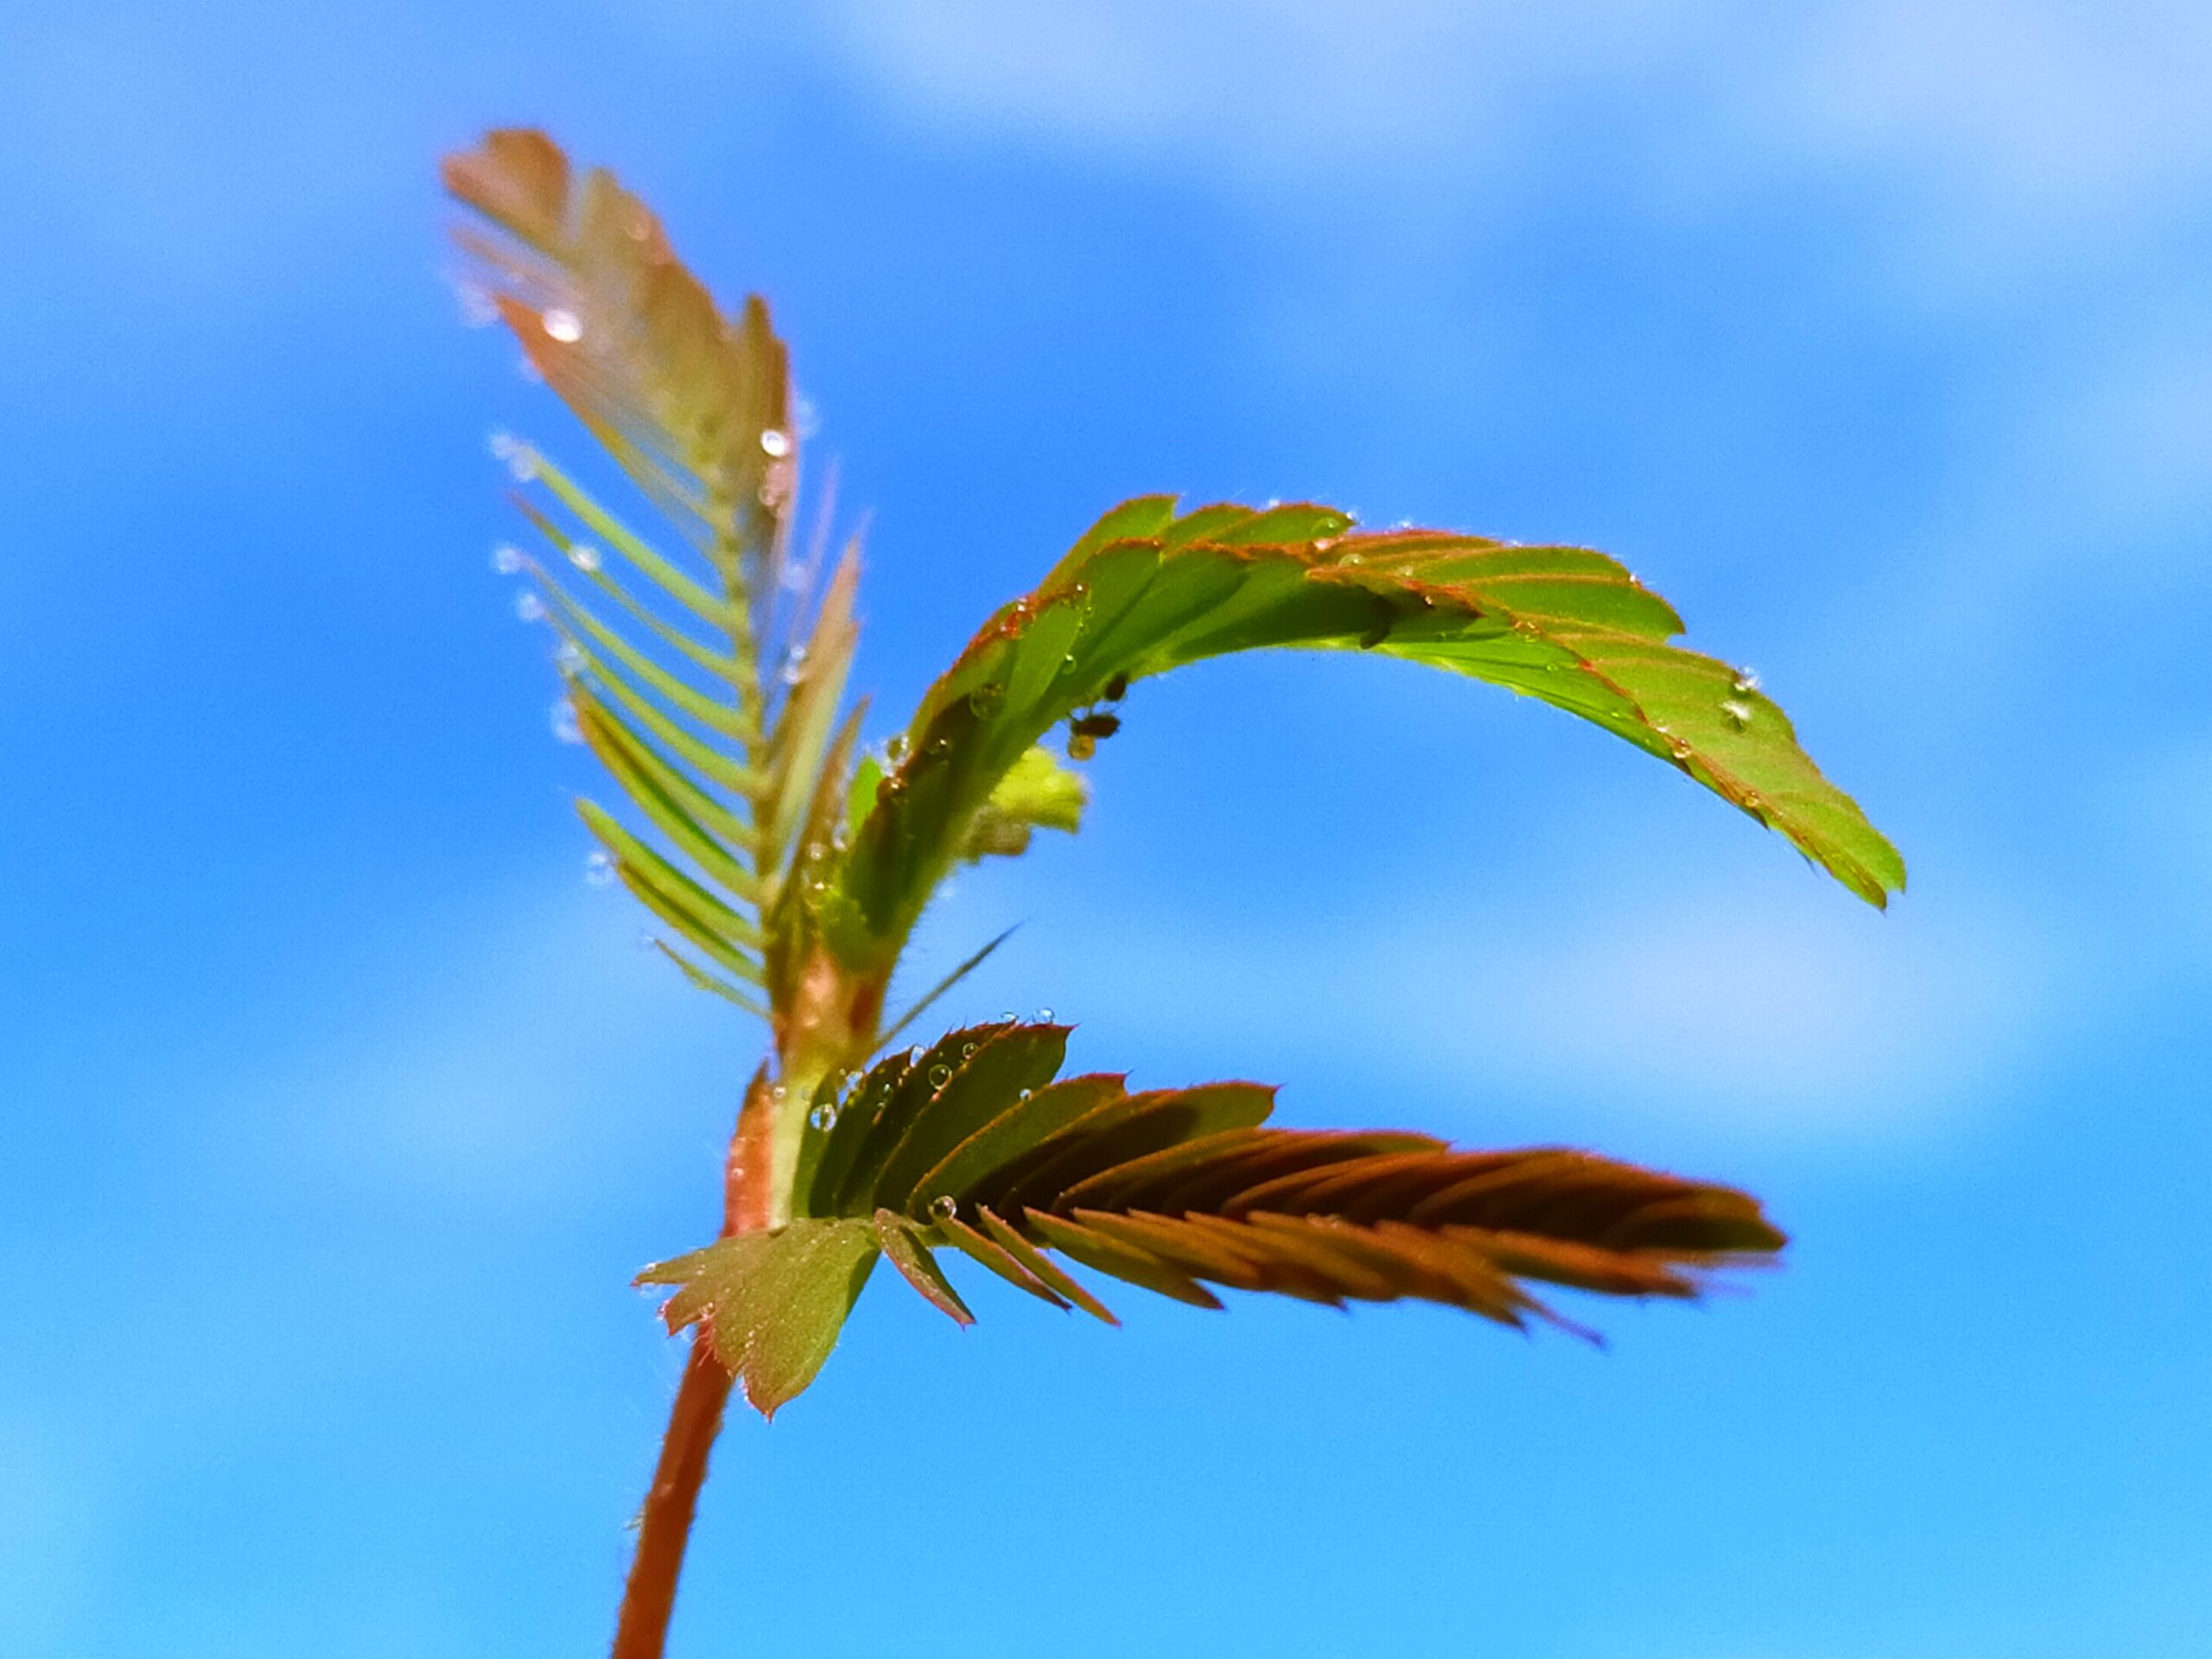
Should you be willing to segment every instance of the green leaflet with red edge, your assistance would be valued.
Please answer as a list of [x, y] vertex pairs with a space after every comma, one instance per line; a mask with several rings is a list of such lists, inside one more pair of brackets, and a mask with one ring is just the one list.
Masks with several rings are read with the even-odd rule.
[[1789, 721], [1747, 673], [1670, 643], [1682, 626], [1674, 610], [1605, 554], [1567, 546], [1526, 546], [1439, 531], [1361, 532], [1334, 509], [1302, 505], [1259, 511], [1223, 504], [1178, 514], [1173, 497], [1147, 497], [1122, 505], [1087, 533], [1034, 593], [1001, 609], [929, 691], [906, 734], [903, 760], [881, 779], [855, 834], [842, 885], [883, 950], [895, 950], [1001, 782], [1055, 724], [1113, 702], [1129, 683], [1204, 658], [1270, 646], [1366, 651], [1449, 669], [1553, 703], [1657, 755], [1787, 838], [1855, 893], [1878, 906], [1905, 882], [1902, 860], [1850, 798], [1826, 779], [1798, 746]]

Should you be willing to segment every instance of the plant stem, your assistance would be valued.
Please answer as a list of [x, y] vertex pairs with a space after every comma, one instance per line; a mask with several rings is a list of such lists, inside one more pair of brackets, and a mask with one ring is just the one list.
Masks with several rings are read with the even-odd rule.
[[[816, 1081], [855, 1046], [855, 1033], [875, 1030], [887, 973], [851, 982], [824, 952], [810, 963], [797, 1009], [775, 1020], [777, 1063], [783, 1076], [797, 1081], [783, 1088], [773, 1085], [765, 1063], [749, 1083], [725, 1162], [723, 1236], [775, 1226], [788, 1219], [788, 1162], [795, 1154], [796, 1131]], [[639, 1522], [638, 1546], [619, 1615], [611, 1659], [662, 1659], [690, 1531], [734, 1377], [715, 1352], [711, 1325], [702, 1324], [696, 1335]]]
[[[696, 1504], [734, 1378], [715, 1352], [711, 1324], [701, 1324], [677, 1393], [652, 1482], [640, 1511], [638, 1547], [620, 1610], [611, 1659], [661, 1659]], [[770, 1096], [765, 1065], [749, 1084], [725, 1162], [723, 1235], [761, 1224], [765, 1183], [747, 1176], [747, 1169], [766, 1166], [757, 1144], [761, 1135], [762, 1107]]]
[[675, 1401], [653, 1480], [642, 1507], [638, 1547], [620, 1611], [611, 1659], [660, 1659], [697, 1498], [734, 1378], [714, 1354], [710, 1333], [702, 1329], [696, 1336]]

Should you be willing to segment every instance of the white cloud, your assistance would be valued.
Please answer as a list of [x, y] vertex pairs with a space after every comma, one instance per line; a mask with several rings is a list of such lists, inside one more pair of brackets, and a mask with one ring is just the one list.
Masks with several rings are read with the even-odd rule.
[[1311, 180], [1317, 169], [1356, 171], [1368, 182], [1446, 148], [1471, 161], [1512, 141], [1516, 116], [1644, 61], [1714, 10], [1708, 5], [1616, 0], [1567, 13], [1551, 9], [1470, 6], [1450, 0], [1392, 0], [1349, 8], [1324, 0], [1154, 0], [1039, 6], [1003, 0], [849, 0], [826, 14], [833, 42], [848, 60], [911, 108], [962, 125], [1034, 133], [1229, 174], [1249, 184]]
[[2044, 220], [2054, 205], [2098, 217], [2142, 209], [2212, 171], [2212, 111], [2197, 91], [2212, 70], [2212, 24], [2201, 9], [2168, 3], [2100, 8], [1873, 0], [1789, 15], [1751, 4], [1619, 0], [1569, 7], [1469, 5], [1448, 0], [1388, 0], [1351, 8], [1321, 0], [1130, 0], [1039, 7], [1012, 0], [846, 0], [816, 15], [836, 51], [899, 101], [935, 118], [1157, 157], [1247, 182], [1349, 171], [1370, 184], [1416, 169], [1483, 170], [1531, 137], [1532, 119], [1588, 123], [1637, 104], [1662, 149], [1688, 143], [1727, 171], [1753, 150], [1798, 165], [1827, 162], [1907, 168], [2024, 223]]
[[1780, 77], [1777, 112], [1792, 119], [1801, 135], [1838, 157], [1873, 160], [1962, 188], [1995, 217], [2025, 225], [2061, 211], [2069, 219], [2108, 220], [2149, 208], [2212, 171], [2212, 113], [2200, 91], [2212, 68], [2212, 19], [2199, 7], [2162, 3], [2095, 7], [1861, 0], [1857, 4], [1819, 10]]

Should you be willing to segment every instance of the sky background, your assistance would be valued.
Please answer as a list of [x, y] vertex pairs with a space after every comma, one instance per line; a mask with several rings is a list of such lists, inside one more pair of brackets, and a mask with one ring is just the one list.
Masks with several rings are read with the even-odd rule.
[[850, 504], [874, 514], [861, 671], [887, 732], [978, 620], [1124, 495], [1282, 498], [1618, 553], [1690, 618], [1694, 644], [1758, 668], [1818, 759], [1907, 852], [1912, 892], [1878, 916], [1666, 768], [1549, 709], [1409, 666], [1291, 656], [1213, 664], [1139, 689], [1097, 763], [1085, 833], [961, 881], [924, 930], [918, 978], [1023, 920], [950, 1015], [1047, 1006], [1079, 1023], [1072, 1059], [1156, 1084], [1238, 1075], [1283, 1084], [1284, 1120], [1419, 1127], [1477, 1145], [1570, 1141], [1751, 1187], [1797, 1236], [1788, 1268], [1705, 1307], [1591, 1307], [1610, 1352], [1426, 1308], [1190, 1310], [1126, 1292], [1116, 1333], [983, 1287], [968, 1332], [880, 1281], [816, 1388], [770, 1426], [734, 1419], [705, 1501], [672, 1654], [1495, 1655], [1522, 1659], [2172, 1659], [2212, 1652], [2212, 721], [2201, 677], [2212, 612], [2212, 12], [2183, 4], [1465, 4], [1462, 0], [276, 5], [23, 7], [0, 25], [0, 478], [11, 556], [0, 561], [0, 1649], [26, 1659], [600, 1653], [679, 1356], [628, 1276], [713, 1231], [720, 1145], [760, 1036], [641, 953], [630, 901], [582, 881], [584, 755], [552, 740], [548, 652], [486, 559], [512, 526], [485, 435], [503, 425], [574, 455], [582, 439], [501, 339], [459, 324], [434, 164], [491, 124], [538, 123], [639, 188], [717, 289], [772, 295]]

